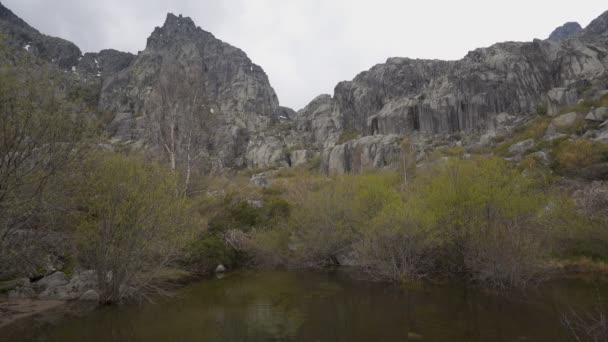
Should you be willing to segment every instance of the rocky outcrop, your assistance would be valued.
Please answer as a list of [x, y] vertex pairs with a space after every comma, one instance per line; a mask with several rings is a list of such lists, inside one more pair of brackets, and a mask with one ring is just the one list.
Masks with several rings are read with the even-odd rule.
[[80, 49], [74, 44], [66, 40], [45, 35], [30, 26], [11, 11], [0, 3], [0, 32], [4, 34], [4, 41], [8, 48], [17, 51], [24, 51], [29, 54], [45, 61], [53, 63], [67, 70], [76, 64], [81, 55]]
[[41, 279], [31, 283], [27, 278], [21, 279], [9, 293], [9, 298], [33, 298], [59, 300], [72, 300], [80, 298], [86, 294], [86, 300], [92, 300], [92, 295], [97, 289], [97, 277], [96, 272], [92, 270], [78, 272], [69, 279], [65, 273], [58, 271], [46, 276]]
[[400, 142], [402, 138], [396, 135], [377, 135], [373, 136], [368, 136], [345, 143], [326, 150], [322, 156], [322, 166], [325, 171], [331, 173], [345, 173], [350, 172], [357, 173], [374, 168], [394, 168], [398, 167], [401, 154]]
[[[420, 137], [461, 132], [483, 136], [503, 129], [498, 116], [532, 117], [539, 114], [557, 115], [562, 108], [578, 104], [582, 97], [607, 88], [608, 46], [606, 42], [608, 11], [583, 30], [577, 24], [569, 23], [559, 28], [545, 41], [501, 43], [469, 52], [463, 59], [457, 61], [417, 60], [405, 58], [391, 58], [358, 75], [351, 81], [341, 82], [336, 86], [333, 97], [325, 95], [313, 100], [306, 108], [299, 112], [297, 129], [307, 132], [312, 145], [323, 148], [325, 156], [333, 154], [347, 156], [349, 149], [345, 146], [334, 146], [342, 131], [354, 131], [364, 136], [389, 135]], [[329, 170], [357, 170], [357, 165], [343, 166], [337, 164]], [[349, 161], [347, 157], [335, 160]]]
[[583, 30], [579, 23], [575, 22], [569, 22], [555, 29], [550, 35], [548, 39], [555, 41], [561, 41], [574, 36]]
[[[263, 132], [280, 119], [289, 119], [294, 116], [290, 109], [279, 106], [277, 97], [261, 67], [253, 63], [243, 51], [221, 41], [195, 25], [190, 18], [169, 14], [163, 26], [157, 27], [148, 39], [146, 49], [129, 62], [124, 59], [125, 68], [103, 80], [99, 105], [101, 110], [120, 113], [128, 113], [132, 116], [141, 117], [142, 132], [130, 135], [123, 129], [115, 130], [115, 139], [143, 140], [148, 147], [164, 154], [165, 146], [172, 146], [178, 159], [185, 159], [186, 150], [195, 151], [197, 167], [211, 171], [227, 168], [235, 169], [270, 165], [281, 159], [282, 142], [274, 139], [255, 138], [259, 133]], [[121, 114], [122, 128], [133, 123], [124, 120], [125, 114]]]

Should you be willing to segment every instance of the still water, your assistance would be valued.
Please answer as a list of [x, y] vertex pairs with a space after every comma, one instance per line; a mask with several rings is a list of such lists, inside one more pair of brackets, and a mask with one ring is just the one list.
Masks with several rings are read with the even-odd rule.
[[102, 308], [81, 316], [65, 318], [4, 336], [16, 341], [60, 341], [64, 342], [131, 341], [350, 341], [571, 341], [568, 331], [561, 322], [564, 313], [573, 310], [592, 310], [602, 293], [608, 294], [606, 283], [590, 279], [563, 280], [546, 284], [541, 288], [533, 291], [500, 293], [466, 289], [459, 286], [421, 286], [409, 289], [357, 280], [350, 275], [306, 272], [262, 272], [244, 271], [227, 274], [223, 279], [204, 280], [180, 290], [176, 297], [158, 300], [154, 303]]

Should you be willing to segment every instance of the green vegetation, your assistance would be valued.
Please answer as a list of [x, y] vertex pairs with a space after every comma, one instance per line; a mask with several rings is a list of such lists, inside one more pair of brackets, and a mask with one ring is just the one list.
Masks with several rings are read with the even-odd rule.
[[608, 94], [607, 94], [597, 99], [586, 99], [574, 106], [564, 108], [560, 110], [559, 115], [564, 114], [572, 112], [585, 113], [589, 112], [590, 108], [597, 107], [608, 106]]
[[148, 162], [144, 162], [133, 156], [129, 158], [115, 154], [105, 155], [94, 154], [87, 161], [74, 187], [75, 191], [74, 199], [79, 208], [74, 214], [77, 220], [75, 239], [78, 245], [78, 253], [81, 263], [96, 271], [102, 303], [118, 302], [131, 291], [144, 290], [151, 282], [150, 276], [176, 259], [186, 243], [192, 239], [192, 225], [190, 221], [194, 215], [190, 213], [188, 202], [176, 194], [177, 177], [164, 167]]
[[580, 176], [584, 169], [600, 162], [608, 162], [608, 145], [586, 139], [580, 139], [572, 141], [564, 141], [556, 146], [552, 151], [555, 162], [554, 169], [561, 173], [573, 176]]
[[[254, 230], [244, 248], [260, 265], [322, 267], [355, 263], [372, 278], [393, 281], [414, 281], [425, 278], [458, 278], [491, 287], [524, 287], [540, 279], [553, 259], [571, 256], [579, 244], [589, 244], [588, 232], [577, 228], [585, 226], [596, 233], [599, 226], [588, 224], [572, 205], [561, 204], [558, 211], [554, 204], [563, 202], [560, 196], [549, 195], [545, 178], [537, 179], [496, 158], [474, 158], [470, 160], [453, 159], [428, 169], [404, 188], [397, 172], [379, 172], [361, 175], [345, 175], [332, 177], [316, 176], [291, 180], [291, 184], [285, 185], [284, 195], [293, 205], [288, 219], [264, 230]], [[604, 249], [596, 254], [608, 255]]]
[[[496, 288], [525, 287], [541, 278], [555, 261], [584, 257], [594, 260], [608, 259], [607, 213], [608, 192], [604, 183], [573, 197], [555, 184], [555, 174], [581, 178], [598, 179], [597, 166], [608, 163], [608, 146], [582, 138], [571, 141], [568, 136], [550, 141], [542, 141], [550, 119], [541, 117], [516, 130], [513, 136], [500, 142], [495, 149], [481, 152], [505, 157], [513, 144], [530, 138], [538, 142], [528, 152], [549, 150], [554, 163], [548, 166], [541, 156], [524, 158], [517, 166], [498, 157], [469, 156], [463, 147], [441, 147], [422, 169], [416, 165], [416, 145], [404, 138], [397, 170], [348, 175], [319, 175], [320, 157], [294, 168], [275, 169], [265, 187], [252, 186], [249, 175], [263, 170], [252, 170], [221, 177], [203, 177], [188, 163], [179, 163], [169, 157], [169, 166], [126, 148], [103, 152], [98, 147], [102, 133], [94, 130], [112, 117], [108, 112], [82, 118], [79, 113], [94, 101], [83, 88], [64, 96], [55, 92], [57, 79], [43, 68], [29, 73], [16, 66], [0, 68], [0, 110], [3, 115], [0, 133], [0, 279], [46, 275], [49, 256], [61, 262], [61, 269], [68, 274], [79, 269], [95, 269], [102, 303], [116, 303], [128, 298], [163, 291], [162, 280], [179, 269], [201, 274], [212, 272], [220, 264], [233, 268], [251, 265], [259, 267], [299, 267], [322, 268], [353, 264], [371, 279], [396, 282], [453, 279]], [[361, 134], [356, 130], [345, 130], [337, 143], [347, 143]], [[607, 96], [592, 104], [606, 103]]]

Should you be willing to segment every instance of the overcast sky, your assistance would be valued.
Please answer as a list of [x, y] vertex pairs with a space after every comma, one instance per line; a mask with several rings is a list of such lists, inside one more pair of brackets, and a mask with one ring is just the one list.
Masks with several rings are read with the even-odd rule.
[[136, 53], [145, 48], [146, 39], [155, 27], [163, 24], [167, 11], [192, 17], [196, 24], [221, 39], [244, 50], [254, 62], [264, 68], [283, 105], [299, 109], [320, 93], [333, 94], [333, 88], [339, 81], [351, 79], [358, 73], [395, 56], [417, 58], [460, 59], [470, 50], [506, 40], [523, 41], [547, 37], [554, 28], [568, 21], [577, 21], [584, 27], [592, 20], [608, 9], [607, 0], [459, 0], [171, 0], [0, 0], [5, 5], [30, 24], [44, 33], [74, 41], [85, 53], [110, 48]]

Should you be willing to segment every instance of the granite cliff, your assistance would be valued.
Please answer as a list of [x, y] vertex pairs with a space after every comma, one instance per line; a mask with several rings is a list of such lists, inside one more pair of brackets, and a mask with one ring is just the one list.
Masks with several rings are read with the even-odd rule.
[[505, 42], [472, 51], [460, 60], [451, 61], [393, 58], [335, 86], [334, 95], [320, 95], [298, 112], [281, 106], [264, 70], [249, 59], [245, 52], [222, 41], [197, 26], [190, 18], [168, 14], [164, 26], [155, 28], [147, 41], [146, 49], [136, 55], [112, 50], [83, 54], [73, 43], [41, 34], [0, 4], [0, 28], [8, 49], [28, 54], [60, 70], [68, 80], [68, 92], [84, 93], [92, 111], [105, 118], [107, 135], [113, 144], [146, 150], [168, 161], [175, 167], [189, 167], [208, 173], [281, 166], [290, 167], [318, 159], [323, 170], [331, 172], [355, 172], [378, 167], [394, 167], [398, 164], [402, 138], [407, 136], [415, 143], [419, 161], [439, 142], [477, 144], [486, 143], [497, 135], [506, 134], [516, 125], [541, 115], [556, 116], [563, 108], [606, 94], [608, 86], [608, 11], [582, 29], [577, 23], [568, 23], [556, 29], [547, 39], [528, 42]]

